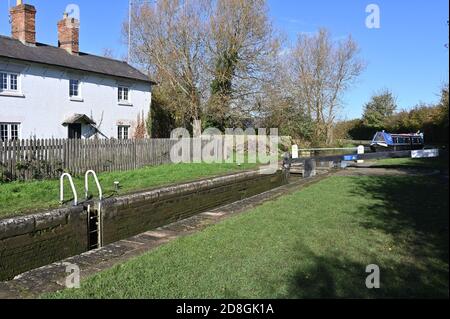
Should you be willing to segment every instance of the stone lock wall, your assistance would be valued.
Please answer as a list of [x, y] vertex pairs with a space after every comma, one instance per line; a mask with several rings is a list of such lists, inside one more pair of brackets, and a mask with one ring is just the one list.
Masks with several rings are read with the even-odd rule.
[[[259, 194], [287, 183], [286, 176], [281, 171], [274, 174], [261, 174], [257, 171], [253, 171], [197, 181], [104, 200], [101, 207], [101, 213], [103, 225], [103, 244], [106, 245], [173, 222], [213, 208]], [[6, 281], [21, 273], [73, 256], [80, 254], [88, 250], [89, 229], [86, 204], [79, 206], [55, 210], [43, 213], [8, 219], [0, 220], [0, 281]]]
[[82, 206], [74, 207], [56, 210], [45, 213], [32, 215], [10, 219], [0, 220], [0, 282], [11, 279], [16, 275], [29, 270], [75, 255], [85, 252], [87, 249], [87, 214]]
[[104, 201], [102, 205], [103, 238], [104, 244], [111, 243], [188, 217], [200, 212], [240, 200], [272, 189], [286, 183], [282, 172], [267, 175], [254, 171], [234, 175], [221, 177], [159, 189], [126, 197], [121, 197]]

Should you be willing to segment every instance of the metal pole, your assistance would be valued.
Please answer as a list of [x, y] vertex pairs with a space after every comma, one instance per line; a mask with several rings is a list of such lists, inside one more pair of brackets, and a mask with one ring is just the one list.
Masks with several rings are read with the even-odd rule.
[[10, 11], [11, 7], [11, 5], [10, 0], [8, 0], [8, 10], [9, 24], [12, 24], [12, 19]]
[[130, 60], [131, 44], [131, 10], [132, 6], [131, 1], [133, 0], [129, 0], [129, 17], [128, 34], [128, 53], [127, 60], [128, 64], [130, 64]]

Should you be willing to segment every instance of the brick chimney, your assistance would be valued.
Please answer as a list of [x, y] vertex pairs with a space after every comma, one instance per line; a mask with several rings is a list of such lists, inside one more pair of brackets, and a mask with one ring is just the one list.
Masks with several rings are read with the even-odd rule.
[[62, 20], [58, 21], [58, 46], [63, 49], [64, 49], [71, 54], [77, 55], [79, 52], [79, 22], [77, 19], [68, 17], [68, 13], [65, 13]]
[[27, 44], [35, 45], [36, 41], [35, 22], [36, 10], [34, 6], [27, 4], [23, 4], [22, 0], [17, 0], [17, 5], [10, 9], [10, 13], [12, 21], [12, 36], [13, 38], [21, 41], [22, 43]]

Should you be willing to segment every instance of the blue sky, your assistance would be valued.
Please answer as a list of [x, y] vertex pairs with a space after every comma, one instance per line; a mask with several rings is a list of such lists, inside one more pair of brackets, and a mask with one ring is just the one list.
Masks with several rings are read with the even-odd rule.
[[[375, 91], [385, 88], [391, 89], [398, 98], [399, 107], [407, 109], [421, 102], [437, 102], [441, 85], [448, 80], [449, 73], [448, 56], [449, 51], [443, 45], [448, 42], [448, 29], [447, 24], [449, 7], [448, 0], [278, 0], [268, 0], [272, 18], [279, 29], [284, 31], [290, 40], [295, 41], [296, 35], [301, 32], [314, 32], [320, 27], [327, 27], [337, 40], [351, 34], [361, 47], [361, 56], [369, 65], [356, 84], [345, 96], [345, 107], [341, 113], [341, 118], [351, 119], [360, 116], [364, 105]], [[79, 5], [81, 10], [81, 51], [102, 55], [103, 48], [111, 48], [118, 58], [126, 55], [126, 46], [121, 41], [121, 26], [127, 16], [128, 0], [25, 0], [25, 2], [35, 5], [37, 10], [37, 41], [54, 45], [58, 42], [56, 24], [68, 4], [75, 3]], [[381, 29], [369, 29], [364, 25], [367, 15], [365, 11], [366, 5], [374, 3], [380, 7], [381, 21]], [[0, 0], [0, 35], [10, 35], [10, 28], [8, 22], [8, 0]]]

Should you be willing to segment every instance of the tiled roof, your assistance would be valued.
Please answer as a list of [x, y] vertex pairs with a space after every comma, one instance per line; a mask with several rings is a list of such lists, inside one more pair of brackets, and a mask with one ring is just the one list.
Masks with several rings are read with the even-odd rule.
[[148, 82], [155, 84], [149, 77], [125, 62], [108, 58], [93, 55], [84, 53], [80, 53], [77, 55], [73, 55], [60, 48], [44, 44], [38, 43], [34, 46], [25, 45], [18, 40], [8, 37], [0, 36], [0, 57], [3, 57], [55, 66], [106, 75], [122, 78]]

